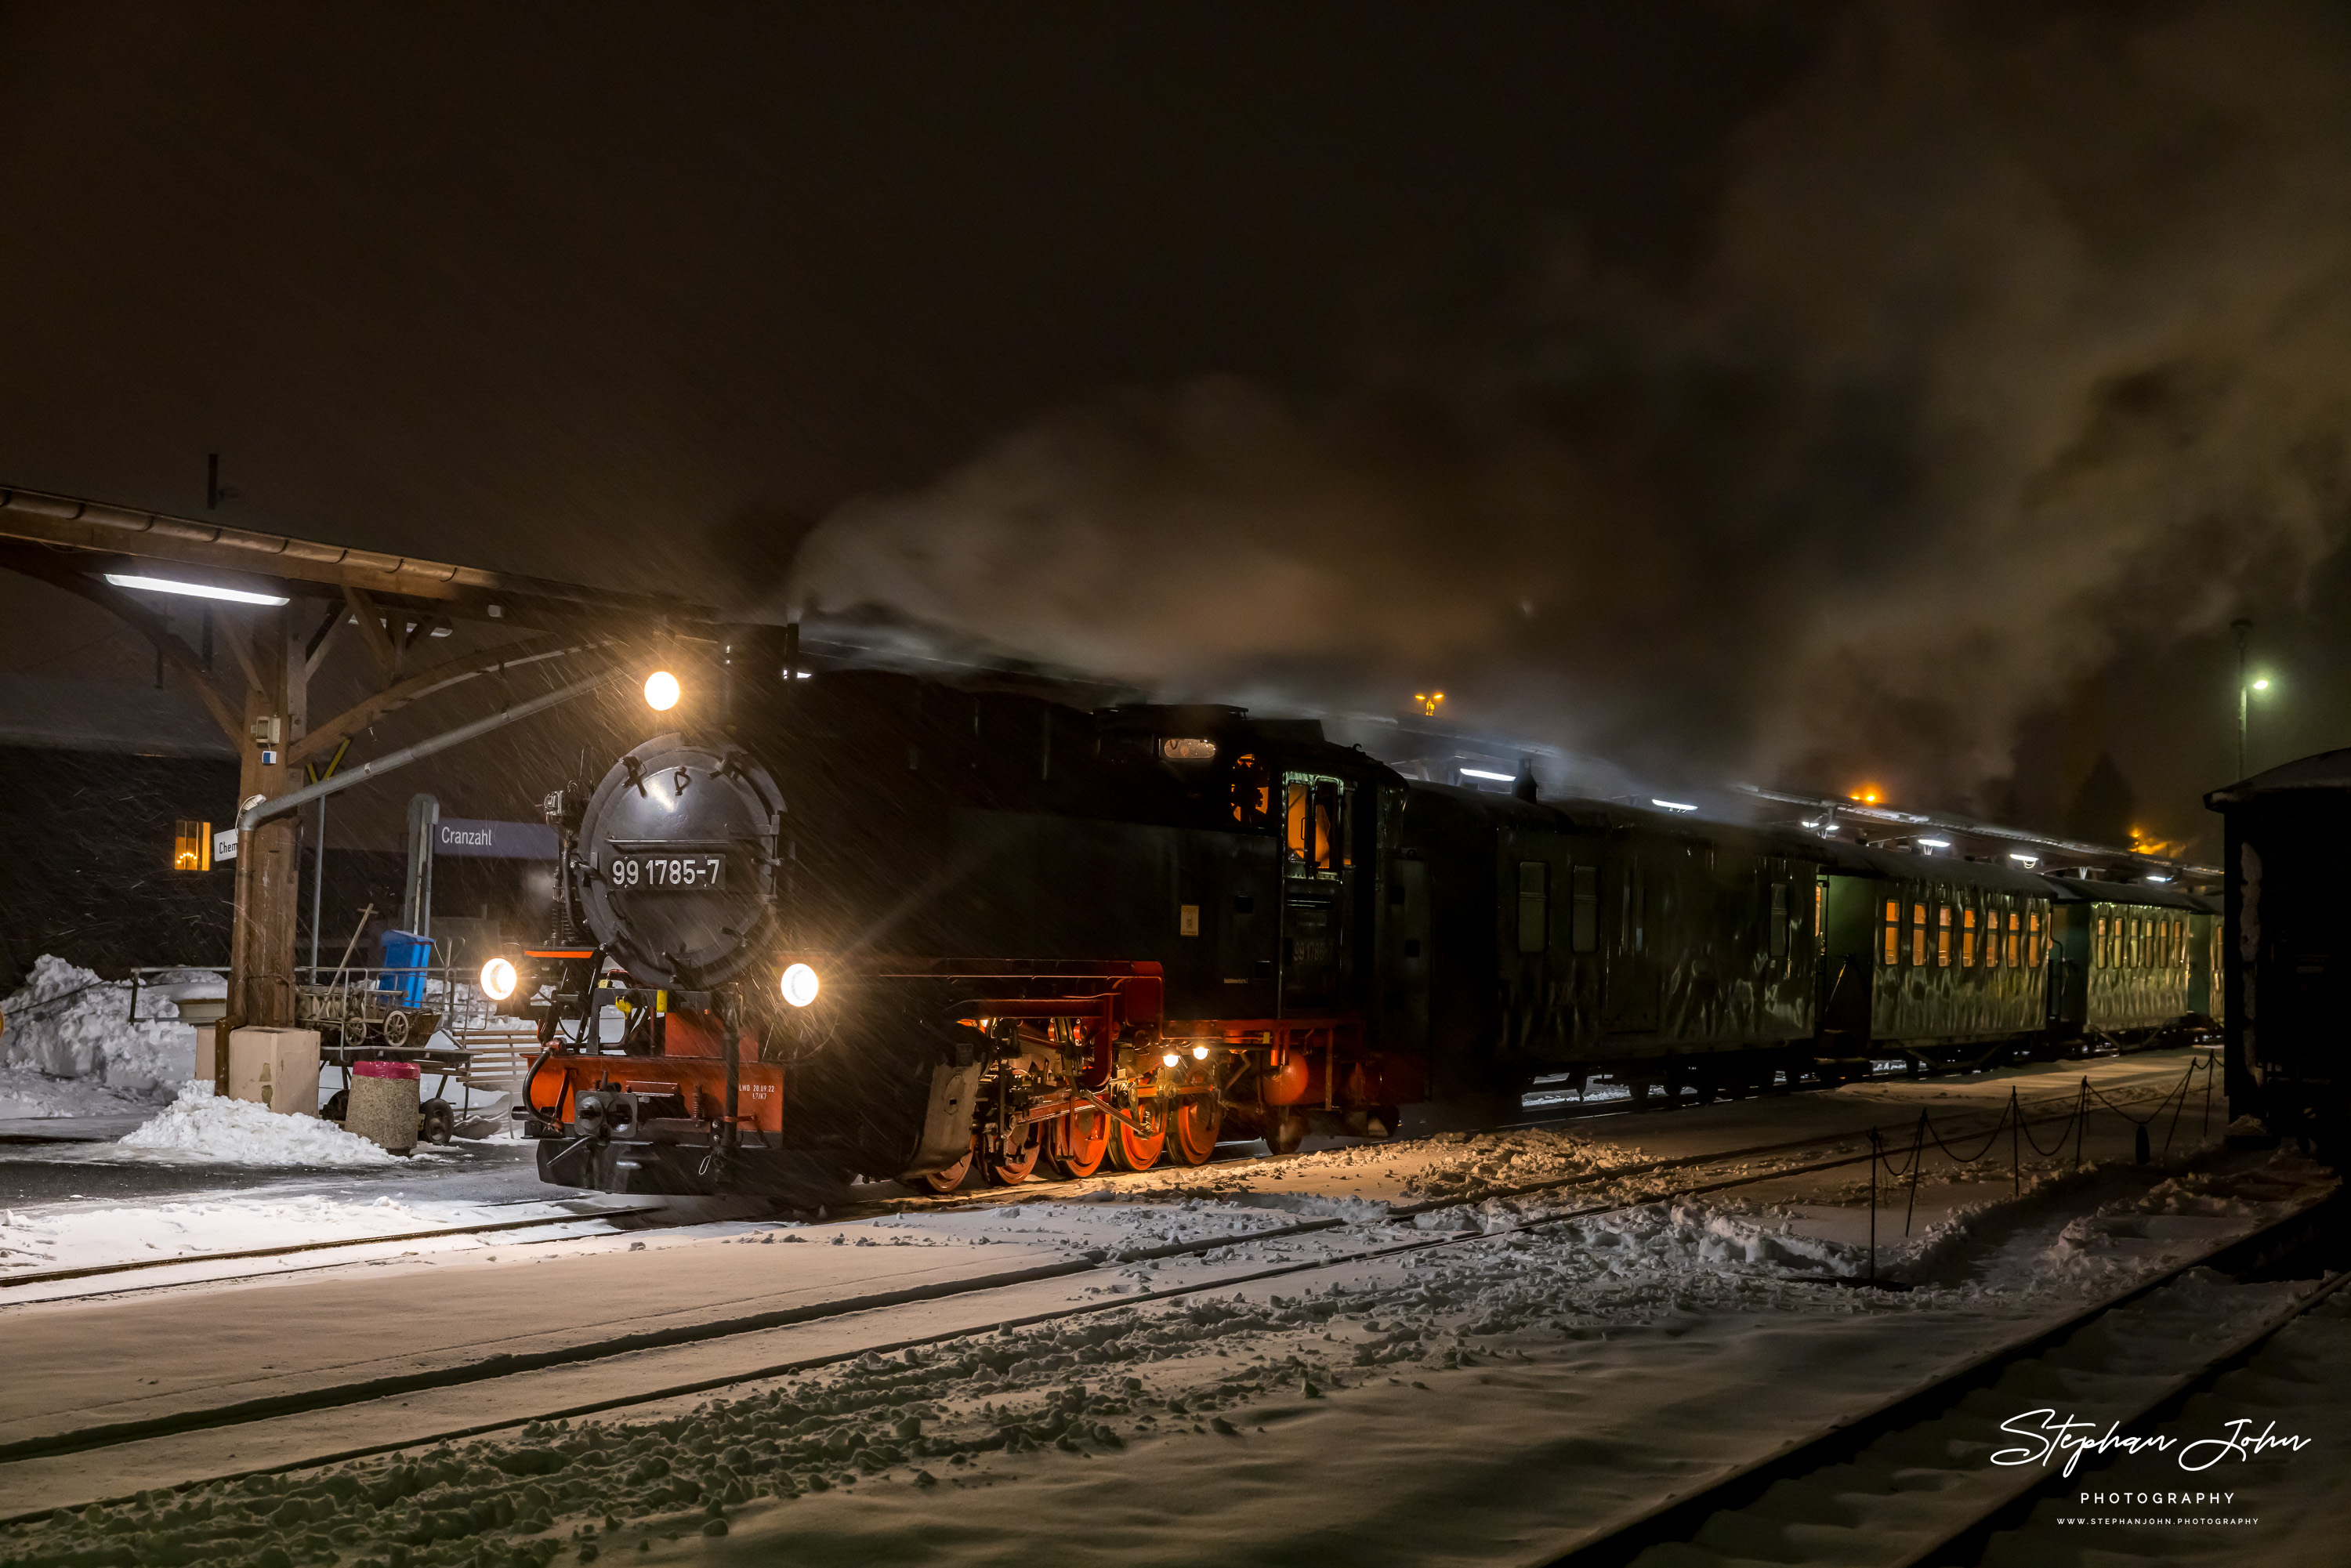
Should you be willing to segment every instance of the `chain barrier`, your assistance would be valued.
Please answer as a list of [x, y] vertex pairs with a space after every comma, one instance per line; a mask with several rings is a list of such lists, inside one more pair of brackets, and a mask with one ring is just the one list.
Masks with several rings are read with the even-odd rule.
[[[1959, 1166], [1971, 1166], [1988, 1158], [2002, 1130], [2010, 1134], [2013, 1197], [2022, 1197], [2022, 1148], [2028, 1146], [2043, 1160], [2061, 1156], [2069, 1136], [2074, 1141], [2073, 1166], [2077, 1172], [2083, 1163], [2086, 1127], [2094, 1102], [2134, 1125], [2136, 1162], [2143, 1165], [2168, 1155], [2198, 1072], [2205, 1075], [2201, 1134], [2209, 1134], [2215, 1060], [2189, 1061], [2180, 1080], [2145, 1117], [2136, 1116], [2084, 1077], [2062, 1119], [2029, 1114], [2015, 1085], [1999, 1117], [1972, 1153], [1962, 1154], [1951, 1147], [1923, 1108], [1914, 1126], [1906, 1156], [1899, 1165], [1888, 1153], [1886, 1134], [1877, 1125], [1870, 1127], [1869, 1282], [1876, 1283], [1876, 1228], [1881, 1166], [1891, 1186], [1907, 1185], [1904, 1237], [1910, 1235], [1928, 1145]], [[2168, 1108], [2172, 1113], [2160, 1155], [2150, 1156], [2148, 1129]], [[2030, 1129], [2035, 1121], [2059, 1120], [2059, 1131], [2051, 1146], [2043, 1149]]]

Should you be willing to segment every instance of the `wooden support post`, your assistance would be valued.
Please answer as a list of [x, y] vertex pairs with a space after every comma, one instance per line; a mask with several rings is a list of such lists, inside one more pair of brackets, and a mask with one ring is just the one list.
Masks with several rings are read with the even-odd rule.
[[[295, 1020], [295, 956], [300, 872], [296, 818], [289, 814], [242, 836], [238, 848], [229, 1009], [249, 1025], [291, 1025]], [[244, 708], [246, 730], [240, 741], [239, 804], [258, 796], [273, 799], [301, 786], [299, 771], [288, 759], [307, 727], [307, 668], [301, 633], [295, 629], [289, 605], [258, 609], [242, 643], [249, 644], [248, 684]]]

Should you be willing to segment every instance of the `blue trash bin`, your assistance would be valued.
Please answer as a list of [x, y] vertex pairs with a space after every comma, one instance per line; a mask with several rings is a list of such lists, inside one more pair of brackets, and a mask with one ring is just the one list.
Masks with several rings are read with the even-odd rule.
[[425, 972], [432, 963], [432, 944], [429, 938], [408, 931], [387, 929], [379, 936], [380, 967], [387, 972], [379, 979], [378, 989], [399, 994], [406, 1007], [422, 1007], [425, 998]]

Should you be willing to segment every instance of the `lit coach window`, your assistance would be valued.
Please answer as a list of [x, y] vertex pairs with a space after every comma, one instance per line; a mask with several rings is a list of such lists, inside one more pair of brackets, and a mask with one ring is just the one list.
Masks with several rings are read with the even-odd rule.
[[480, 982], [482, 991], [493, 1000], [502, 1001], [507, 999], [514, 994], [518, 980], [515, 964], [504, 957], [494, 957], [485, 964], [481, 972]]
[[813, 968], [805, 963], [794, 963], [784, 970], [780, 978], [780, 990], [784, 999], [793, 1007], [805, 1008], [816, 999], [820, 988], [819, 977]]
[[648, 676], [643, 688], [644, 698], [650, 706], [657, 711], [666, 711], [675, 706], [681, 694], [680, 684], [674, 674], [666, 671], [657, 671]]

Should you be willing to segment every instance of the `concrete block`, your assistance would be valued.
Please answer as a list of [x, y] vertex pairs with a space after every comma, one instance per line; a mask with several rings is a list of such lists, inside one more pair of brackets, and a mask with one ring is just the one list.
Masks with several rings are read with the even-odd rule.
[[256, 1102], [281, 1113], [315, 1114], [319, 1106], [319, 1035], [316, 1030], [246, 1025], [230, 1033], [227, 1092], [229, 1097]]

